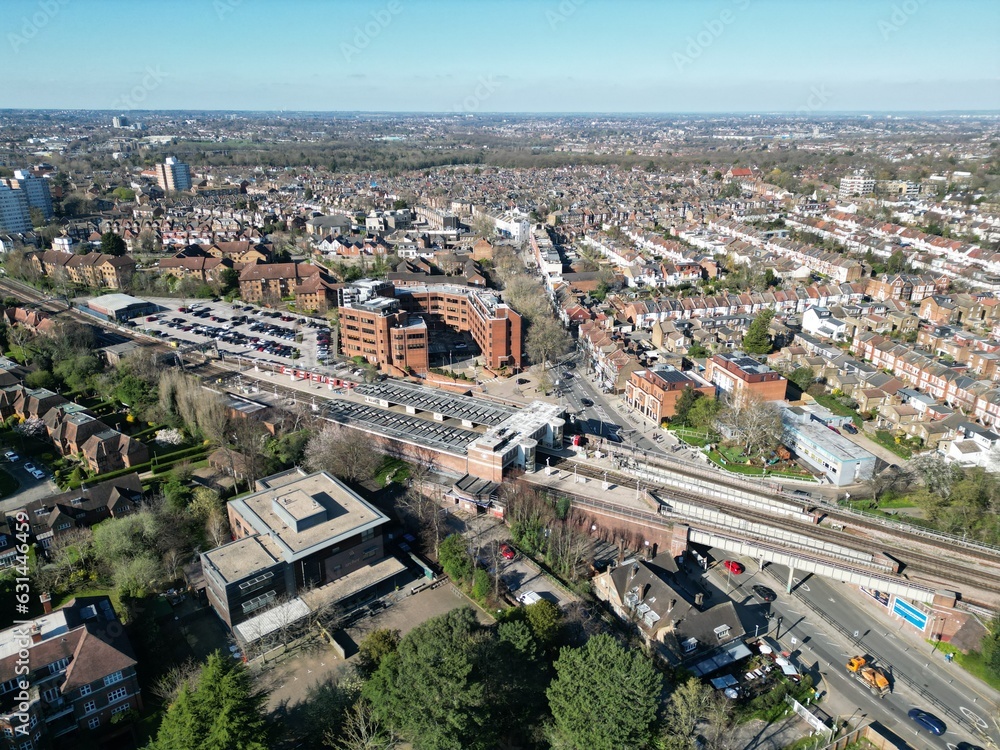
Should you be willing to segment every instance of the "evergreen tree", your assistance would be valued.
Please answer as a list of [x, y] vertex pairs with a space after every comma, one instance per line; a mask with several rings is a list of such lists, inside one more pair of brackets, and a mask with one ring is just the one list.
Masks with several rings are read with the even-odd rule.
[[123, 238], [112, 231], [107, 231], [101, 237], [101, 241], [100, 252], [116, 256], [121, 256], [126, 254], [127, 248], [126, 244]]
[[591, 638], [583, 648], [563, 648], [555, 664], [556, 676], [547, 691], [550, 709], [555, 723], [554, 729], [561, 746], [574, 750], [619, 750], [623, 748], [639, 749], [649, 746], [653, 738], [662, 683], [662, 678], [648, 658], [638, 650], [624, 648], [610, 636], [602, 634]]
[[773, 345], [769, 330], [769, 326], [774, 317], [774, 310], [766, 309], [759, 312], [748, 328], [743, 340], [742, 348], [746, 353], [759, 355], [768, 354], [772, 351]]
[[674, 415], [671, 419], [671, 423], [680, 426], [689, 426], [689, 413], [699, 398], [703, 396], [701, 392], [696, 390], [689, 385], [684, 388], [674, 406]]
[[194, 747], [203, 750], [268, 750], [267, 723], [262, 712], [264, 697], [253, 689], [249, 673], [244, 666], [215, 652], [208, 658], [197, 679], [195, 689], [191, 692], [185, 685], [166, 713], [150, 750], [189, 750]]

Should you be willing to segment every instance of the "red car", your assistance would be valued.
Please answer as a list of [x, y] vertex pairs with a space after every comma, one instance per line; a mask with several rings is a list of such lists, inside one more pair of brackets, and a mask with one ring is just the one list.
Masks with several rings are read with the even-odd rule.
[[500, 543], [499, 548], [500, 553], [506, 560], [512, 560], [515, 558], [516, 554], [512, 548], [506, 543]]
[[737, 575], [743, 574], [745, 571], [745, 567], [740, 563], [736, 561], [730, 560], [725, 560], [723, 564], [726, 569], [731, 573]]

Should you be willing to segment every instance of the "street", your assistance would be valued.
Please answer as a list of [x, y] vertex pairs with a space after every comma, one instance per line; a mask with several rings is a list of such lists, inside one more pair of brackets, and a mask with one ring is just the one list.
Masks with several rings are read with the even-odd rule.
[[[781, 644], [793, 652], [798, 661], [820, 678], [818, 688], [833, 691], [855, 702], [859, 713], [879, 722], [917, 747], [954, 748], [959, 741], [983, 745], [986, 738], [972, 734], [975, 726], [996, 742], [1000, 735], [992, 719], [997, 710], [983, 685], [981, 696], [973, 688], [974, 678], [954, 673], [962, 668], [944, 660], [944, 654], [923, 640], [907, 623], [895, 623], [863, 607], [852, 587], [810, 575], [804, 580], [795, 579], [795, 588], [791, 596], [784, 591], [788, 573], [782, 566], [772, 565], [760, 572], [754, 562], [746, 559], [747, 571], [733, 587], [733, 601], [745, 601], [752, 585], [759, 583], [777, 591], [777, 599], [772, 604], [771, 636], [779, 626]], [[864, 654], [891, 677], [892, 693], [883, 699], [878, 699], [848, 674], [845, 665], [849, 657]], [[944, 721], [948, 730], [938, 739], [919, 729], [906, 715], [912, 707], [926, 710]], [[752, 628], [759, 620], [752, 616], [747, 624]], [[836, 624], [845, 630], [851, 638], [838, 631]], [[719, 559], [727, 553], [717, 550]]]

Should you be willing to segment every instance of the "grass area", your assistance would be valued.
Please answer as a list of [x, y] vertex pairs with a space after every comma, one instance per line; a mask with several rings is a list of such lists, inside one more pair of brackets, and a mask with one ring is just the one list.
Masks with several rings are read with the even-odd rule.
[[747, 465], [741, 462], [735, 462], [721, 455], [716, 449], [707, 453], [710, 460], [719, 467], [729, 472], [755, 476], [765, 476], [781, 478], [800, 479], [812, 478], [811, 474], [807, 472], [798, 473], [781, 470], [765, 469], [761, 467]]
[[[981, 654], [976, 651], [965, 654], [949, 643], [941, 642], [936, 644], [936, 650], [942, 655], [934, 657], [943, 660], [945, 654], [951, 653], [956, 663], [972, 675], [986, 683], [995, 689], [1000, 690], [1000, 676], [989, 670]], [[926, 641], [934, 646], [935, 641]]]
[[894, 437], [891, 432], [884, 430], [879, 430], [875, 432], [874, 441], [883, 447], [889, 450], [901, 458], [908, 459], [912, 457], [912, 451], [910, 447], [901, 443], [897, 444]]
[[862, 425], [863, 421], [857, 411], [842, 404], [837, 400], [837, 397], [831, 394], [823, 394], [815, 397], [816, 402], [828, 409], [836, 415], [841, 416], [851, 417], [855, 425], [859, 427]]
[[676, 427], [668, 426], [667, 429], [684, 442], [689, 445], [696, 447], [703, 447], [716, 440], [717, 436], [711, 433], [703, 432], [682, 427]]
[[20, 485], [18, 480], [6, 471], [0, 469], [0, 497], [5, 497], [12, 494], [18, 490]]
[[111, 588], [88, 588], [79, 590], [65, 592], [57, 597], [53, 597], [53, 608], [57, 608], [61, 607], [74, 598], [85, 597], [109, 596], [117, 613], [122, 611], [120, 601], [115, 590]]
[[391, 458], [384, 461], [374, 478], [374, 482], [380, 487], [385, 487], [389, 480], [390, 481], [401, 484], [405, 483], [409, 476], [409, 465], [404, 461], [397, 458]]
[[917, 507], [916, 505], [909, 496], [904, 495], [897, 497], [883, 497], [878, 503], [878, 508], [883, 509], [910, 508]]

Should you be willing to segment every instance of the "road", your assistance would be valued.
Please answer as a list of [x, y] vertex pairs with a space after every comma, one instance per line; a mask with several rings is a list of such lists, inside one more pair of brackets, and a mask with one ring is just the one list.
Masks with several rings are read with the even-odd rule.
[[[980, 745], [988, 744], [984, 738], [973, 735], [972, 727], [978, 725], [994, 743], [1000, 741], [1000, 733], [990, 719], [997, 714], [984, 685], [980, 696], [970, 685], [976, 684], [971, 678], [954, 674], [960, 667], [945, 661], [944, 654], [914, 635], [918, 633], [907, 624], [894, 623], [861, 605], [855, 590], [846, 585], [813, 576], [797, 582], [792, 595], [783, 592], [788, 569], [773, 564], [761, 573], [753, 561], [743, 560], [748, 569], [734, 588], [733, 600], [739, 601], [756, 582], [778, 591], [778, 598], [772, 605], [772, 628], [778, 623], [782, 645], [794, 652], [799, 662], [818, 674], [820, 689], [831, 690], [851, 699], [868, 720], [876, 720], [917, 747], [952, 749], [962, 740]], [[890, 674], [893, 685], [891, 694], [881, 701], [848, 675], [844, 665], [855, 654], [869, 655]], [[913, 707], [929, 711], [945, 722], [948, 731], [938, 739], [918, 729], [906, 714]], [[846, 629], [847, 637], [837, 630], [831, 621]], [[720, 550], [717, 554], [720, 560], [726, 553]]]
[[664, 454], [663, 448], [652, 436], [658, 433], [653, 425], [637, 415], [622, 414], [616, 407], [617, 398], [612, 398], [602, 392], [593, 382], [585, 371], [583, 358], [578, 351], [569, 356], [555, 370], [558, 381], [558, 390], [565, 402], [569, 411], [575, 414], [580, 431], [608, 441], [609, 435], [616, 433], [621, 439], [617, 446], [658, 454]]

